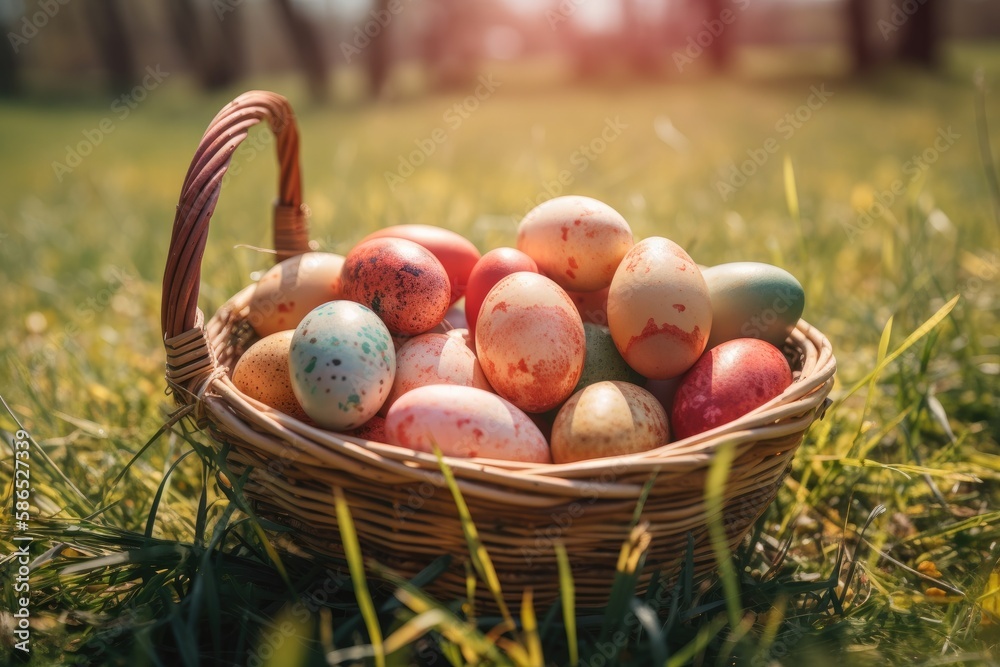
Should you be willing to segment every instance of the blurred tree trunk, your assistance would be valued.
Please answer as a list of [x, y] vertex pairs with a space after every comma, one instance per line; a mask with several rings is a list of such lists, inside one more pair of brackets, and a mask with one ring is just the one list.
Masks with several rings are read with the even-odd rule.
[[[17, 56], [9, 42], [0, 46], [0, 96], [12, 96], [19, 92], [20, 87], [19, 70], [19, 64]], [[0, 32], [5, 38], [10, 31], [8, 27], [5, 23], [0, 22]]]
[[134, 50], [125, 20], [118, 0], [102, 0], [85, 3], [85, 12], [95, 44], [109, 78], [110, 85], [114, 93], [128, 92], [138, 81]]
[[707, 22], [720, 26], [717, 33], [707, 48], [709, 58], [714, 68], [720, 71], [725, 71], [730, 68], [732, 59], [731, 42], [732, 38], [730, 25], [723, 22], [721, 17], [724, 11], [728, 10], [732, 12], [729, 0], [707, 0], [704, 4], [708, 13]]
[[[385, 85], [391, 64], [391, 40], [389, 33], [391, 26], [391, 19], [389, 19], [378, 34], [373, 38], [368, 48], [368, 58], [366, 64], [370, 93], [374, 98], [380, 95]], [[376, 0], [374, 10], [377, 16], [389, 16], [389, 0]]]
[[940, 37], [939, 23], [940, 9], [938, 0], [924, 0], [915, 12], [909, 16], [902, 25], [902, 38], [899, 56], [902, 61], [925, 67], [932, 68], [937, 64], [938, 52], [938, 44]]
[[212, 22], [203, 22], [193, 0], [167, 0], [167, 7], [175, 40], [203, 87], [207, 89], [217, 89], [233, 83], [239, 77], [241, 62], [241, 50], [239, 16], [241, 12], [235, 11], [220, 15], [218, 31]]
[[293, 43], [293, 47], [308, 81], [310, 90], [314, 100], [321, 101], [327, 99], [327, 79], [328, 69], [318, 37], [308, 22], [301, 14], [294, 5], [293, 0], [273, 0], [285, 24]]
[[868, 19], [866, 9], [866, 0], [847, 0], [846, 6], [849, 46], [855, 72], [860, 73], [870, 70], [874, 63], [871, 46], [867, 37], [867, 29]]

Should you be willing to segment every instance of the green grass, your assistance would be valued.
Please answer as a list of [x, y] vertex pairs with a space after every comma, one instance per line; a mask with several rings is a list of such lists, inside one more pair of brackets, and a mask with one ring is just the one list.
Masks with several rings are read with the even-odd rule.
[[[664, 235], [680, 243], [701, 264], [751, 259], [779, 264], [801, 278], [807, 293], [806, 317], [832, 339], [840, 366], [835, 407], [809, 432], [785, 486], [732, 562], [726, 584], [658, 583], [638, 598], [623, 575], [607, 610], [535, 606], [534, 613], [506, 619], [466, 615], [460, 601], [429, 599], [420, 589], [445, 566], [442, 560], [408, 583], [354, 553], [354, 572], [344, 563], [310, 563], [282, 554], [279, 567], [260, 529], [281, 529], [253, 518], [239, 493], [215, 482], [221, 459], [185, 418], [159, 433], [173, 406], [164, 394], [159, 285], [180, 183], [209, 118], [238, 90], [205, 99], [179, 77], [169, 79], [126, 119], [118, 119], [102, 98], [80, 103], [33, 100], [0, 103], [0, 313], [0, 392], [33, 438], [32, 647], [40, 664], [245, 664], [252, 655], [271, 665], [325, 664], [323, 655], [365, 661], [385, 650], [385, 665], [537, 661], [540, 651], [546, 663], [622, 664], [986, 664], [1000, 641], [996, 572], [1000, 531], [1000, 325], [1000, 228], [977, 133], [974, 69], [983, 67], [994, 157], [1000, 153], [1000, 51], [991, 47], [950, 51], [947, 72], [940, 76], [891, 71], [864, 82], [832, 78], [700, 80], [543, 88], [508, 80], [455, 130], [443, 116], [458, 98], [431, 96], [371, 107], [319, 108], [284, 79], [255, 82], [290, 96], [300, 123], [306, 200], [313, 209], [313, 235], [324, 249], [342, 252], [374, 228], [409, 221], [460, 229], [482, 249], [514, 242], [515, 222], [565, 169], [574, 177], [566, 191], [596, 196], [623, 212], [638, 236]], [[210, 314], [270, 259], [240, 245], [267, 246], [276, 170], [267, 134], [254, 131], [260, 150], [241, 149], [216, 213], [203, 268], [202, 309]], [[772, 136], [781, 147], [725, 202], [715, 184], [728, 162], [763, 146]], [[78, 168], [58, 181], [51, 166], [106, 116], [116, 125]], [[384, 175], [439, 126], [448, 139], [392, 193]], [[8, 447], [0, 460], [0, 554], [12, 553], [13, 455]], [[823, 82], [834, 95], [789, 138], [774, 127]], [[582, 171], [572, 155], [616, 118], [628, 126]], [[949, 127], [959, 136], [924, 170], [907, 165]], [[894, 359], [892, 352], [957, 294], [959, 302], [943, 320]], [[900, 181], [887, 214], [860, 226], [857, 212]], [[16, 562], [6, 557], [2, 607], [13, 610]], [[642, 556], [641, 522], [629, 551], [638, 567], [655, 570]], [[380, 574], [359, 590], [357, 562]], [[667, 119], [687, 140], [660, 141]], [[0, 414], [7, 443], [17, 429], [12, 417]], [[893, 359], [863, 384], [882, 357]], [[739, 606], [723, 593], [736, 586]]]

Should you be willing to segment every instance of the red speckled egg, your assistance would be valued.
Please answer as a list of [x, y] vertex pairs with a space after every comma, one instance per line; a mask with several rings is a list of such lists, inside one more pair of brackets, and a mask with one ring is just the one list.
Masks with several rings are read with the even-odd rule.
[[526, 414], [496, 394], [471, 387], [451, 385], [431, 385], [418, 388], [400, 397], [388, 412], [385, 427], [387, 440], [390, 444], [430, 453], [435, 443], [445, 455], [460, 457], [477, 457], [528, 462], [549, 463], [552, 459], [545, 439]]
[[429, 333], [417, 336], [409, 340], [398, 349], [396, 357], [396, 373], [393, 385], [380, 413], [384, 415], [395, 401], [404, 394], [419, 387], [434, 384], [446, 384], [470, 386], [492, 391], [476, 357], [463, 338], [439, 333]]
[[429, 331], [442, 321], [450, 305], [450, 282], [443, 266], [430, 251], [414, 242], [398, 238], [379, 238], [357, 245], [346, 257], [341, 275], [344, 297], [368, 307], [379, 316], [393, 334], [412, 335]]
[[341, 272], [345, 257], [332, 253], [308, 252], [287, 259], [277, 264], [264, 273], [259, 280], [249, 303], [248, 321], [261, 338], [280, 331], [295, 329], [301, 321], [312, 309], [326, 302], [342, 298]]
[[371, 239], [390, 237], [406, 239], [417, 243], [430, 251], [442, 264], [448, 276], [451, 287], [450, 303], [454, 303], [466, 293], [466, 288], [471, 271], [480, 258], [480, 252], [471, 242], [455, 232], [444, 228], [429, 225], [413, 224], [393, 226], [376, 231], [363, 239], [362, 243]]
[[624, 258], [615, 274], [608, 296], [608, 323], [614, 342], [628, 364], [646, 378], [666, 379], [680, 375], [692, 366], [705, 350], [712, 322], [712, 306], [706, 282], [694, 261], [678, 244], [661, 237], [650, 237], [635, 245]]
[[470, 274], [465, 303], [465, 316], [470, 334], [474, 337], [481, 306], [488, 293], [499, 280], [508, 275], [521, 271], [538, 273], [538, 267], [533, 259], [519, 250], [507, 247], [500, 247], [487, 252], [477, 263]]
[[520, 223], [517, 236], [517, 247], [535, 260], [541, 273], [549, 277], [567, 290], [584, 291], [597, 291], [609, 285], [620, 262], [634, 242], [630, 227], [623, 217], [608, 205], [592, 198], [574, 195], [558, 197], [542, 203], [530, 211]]
[[726, 342], [706, 352], [683, 377], [673, 400], [671, 422], [676, 439], [680, 440], [709, 430], [737, 419], [782, 393], [792, 382], [791, 370], [783, 354], [771, 344], [757, 339], [741, 338]]
[[582, 373], [586, 352], [584, 327], [576, 308], [563, 290], [551, 280], [539, 274], [527, 272], [518, 272], [501, 279], [488, 294], [481, 308], [475, 338], [479, 359], [486, 377], [497, 393], [527, 412], [543, 412], [558, 405], [571, 395]]

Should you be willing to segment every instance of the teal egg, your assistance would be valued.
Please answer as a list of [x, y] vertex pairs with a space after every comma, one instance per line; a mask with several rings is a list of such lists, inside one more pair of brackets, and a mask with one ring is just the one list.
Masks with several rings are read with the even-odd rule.
[[798, 280], [784, 269], [765, 263], [751, 262], [735, 262], [710, 267], [702, 272], [708, 288], [712, 304], [713, 318], [707, 350], [735, 338], [752, 338], [764, 340], [780, 349], [800, 318], [804, 308], [804, 291]]
[[640, 375], [627, 364], [616, 347], [608, 327], [597, 324], [584, 322], [586, 345], [585, 360], [582, 375], [573, 393], [589, 385], [604, 381], [621, 381], [638, 384], [643, 381]]
[[393, 343], [388, 328], [372, 310], [355, 302], [338, 299], [317, 307], [305, 316], [293, 334], [290, 350], [291, 387], [306, 414], [323, 428], [340, 431], [355, 428], [365, 423], [378, 412], [392, 388], [396, 367]]

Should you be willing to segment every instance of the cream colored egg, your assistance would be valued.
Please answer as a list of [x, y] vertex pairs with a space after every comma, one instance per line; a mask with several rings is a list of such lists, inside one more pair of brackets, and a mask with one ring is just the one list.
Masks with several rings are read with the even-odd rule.
[[283, 330], [294, 329], [311, 310], [324, 303], [341, 298], [341, 271], [344, 261], [342, 256], [330, 253], [308, 252], [285, 260], [270, 268], [259, 280], [249, 305], [248, 322], [261, 337]]
[[380, 413], [384, 415], [395, 401], [404, 394], [419, 387], [437, 384], [469, 386], [492, 391], [475, 355], [461, 337], [438, 333], [417, 335], [401, 346], [396, 355], [396, 371], [394, 383]]
[[554, 463], [564, 463], [595, 458], [624, 455], [647, 451], [669, 442], [669, 426], [666, 412], [655, 396], [640, 387], [626, 382], [604, 381], [589, 386], [575, 393], [559, 411], [552, 428], [551, 447]]
[[289, 365], [289, 352], [294, 331], [289, 330], [272, 334], [258, 341], [245, 351], [238, 361], [233, 372], [232, 380], [235, 386], [244, 394], [297, 419], [308, 419], [292, 389]]
[[616, 346], [628, 364], [646, 378], [665, 379], [678, 376], [690, 368], [705, 350], [712, 323], [712, 307], [707, 285], [698, 267], [684, 250], [674, 242], [661, 237], [650, 237], [636, 244], [623, 259], [616, 273], [608, 295], [608, 315], [609, 327]]
[[526, 412], [543, 412], [558, 405], [571, 395], [581, 375], [585, 358], [585, 334], [582, 320], [573, 303], [564, 291], [551, 280], [539, 274], [528, 272], [517, 272], [501, 279], [490, 291], [482, 304], [475, 334], [476, 350], [485, 375], [496, 392]]
[[584, 291], [601, 290], [609, 285], [620, 262], [634, 242], [631, 230], [625, 219], [609, 205], [591, 198], [576, 195], [556, 197], [533, 208], [520, 223], [517, 236], [517, 249], [531, 257], [537, 264], [539, 271], [567, 290]]
[[431, 385], [418, 388], [401, 396], [390, 409], [386, 417], [385, 434], [388, 443], [424, 452], [431, 452], [436, 444], [445, 455], [457, 457], [477, 457], [505, 460], [545, 463], [551, 462], [549, 447], [542, 434], [527, 415], [509, 402], [497, 395], [477, 388], [452, 385]]

